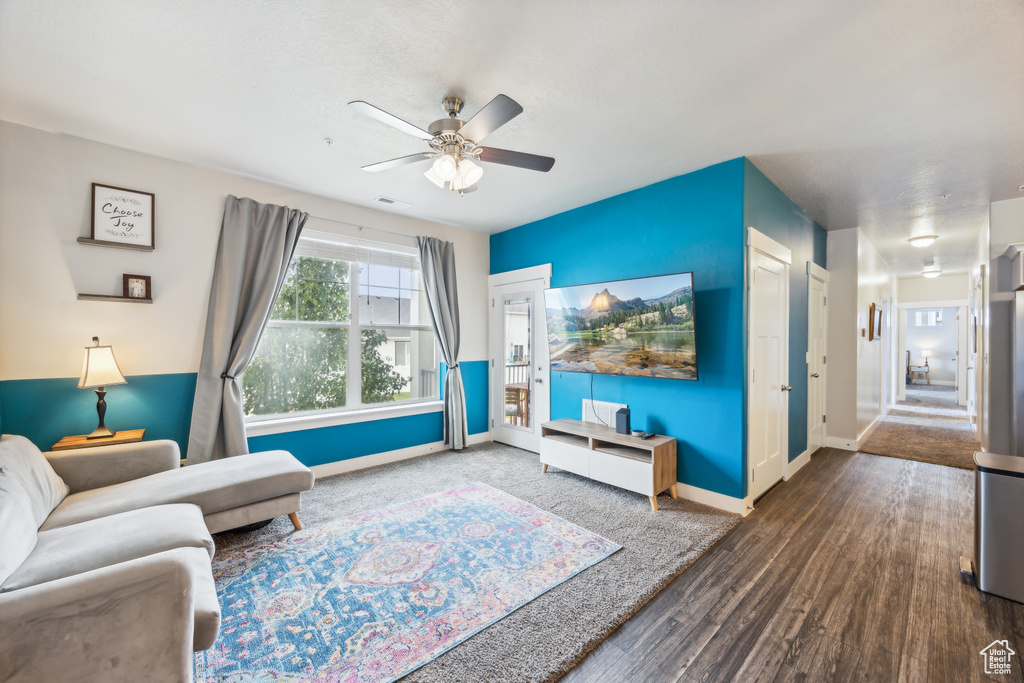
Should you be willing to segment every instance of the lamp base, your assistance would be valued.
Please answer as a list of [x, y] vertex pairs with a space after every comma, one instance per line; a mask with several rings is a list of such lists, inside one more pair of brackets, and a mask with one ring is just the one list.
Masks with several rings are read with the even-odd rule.
[[108, 438], [113, 436], [117, 433], [104, 426], [100, 426], [85, 438], [89, 439]]
[[106, 407], [104, 398], [106, 393], [103, 387], [98, 387], [95, 392], [98, 396], [97, 407], [98, 416], [99, 420], [97, 428], [86, 438], [90, 439], [105, 438], [114, 436], [115, 432], [106, 427], [104, 422]]

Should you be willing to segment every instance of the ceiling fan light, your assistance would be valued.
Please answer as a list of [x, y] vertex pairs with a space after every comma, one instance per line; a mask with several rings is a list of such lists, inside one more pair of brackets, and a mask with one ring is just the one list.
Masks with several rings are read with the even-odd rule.
[[425, 177], [440, 188], [444, 189], [446, 183], [435, 172], [432, 165], [424, 174]]
[[938, 239], [938, 235], [923, 235], [910, 238], [908, 241], [912, 246], [919, 248], [927, 247], [933, 243]]
[[455, 178], [458, 170], [458, 163], [455, 157], [451, 154], [444, 154], [436, 157], [432, 164], [432, 169], [436, 176], [444, 182], [450, 182]]
[[929, 279], [937, 277], [941, 275], [941, 270], [935, 269], [930, 270], [926, 270], [922, 272], [922, 276]]
[[464, 188], [472, 185], [479, 181], [483, 174], [483, 169], [478, 165], [464, 157], [459, 164], [459, 173]]

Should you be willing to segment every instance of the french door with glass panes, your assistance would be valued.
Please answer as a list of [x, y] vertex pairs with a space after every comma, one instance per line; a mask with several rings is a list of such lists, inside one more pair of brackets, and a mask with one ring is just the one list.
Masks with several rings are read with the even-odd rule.
[[546, 282], [543, 278], [503, 284], [492, 284], [490, 291], [491, 312], [490, 375], [493, 439], [497, 441], [535, 452], [539, 452], [540, 424], [548, 419], [550, 397], [548, 383], [546, 328], [543, 294]]

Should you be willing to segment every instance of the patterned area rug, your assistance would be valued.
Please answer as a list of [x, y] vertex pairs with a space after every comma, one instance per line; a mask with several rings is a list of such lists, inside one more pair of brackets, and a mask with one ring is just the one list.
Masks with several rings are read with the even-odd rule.
[[863, 452], [973, 470], [973, 453], [981, 447], [970, 422], [966, 408], [957, 404], [955, 388], [921, 385], [907, 385], [906, 398], [892, 408], [861, 448]]
[[209, 651], [196, 653], [196, 681], [315, 681], [346, 683], [395, 680], [419, 667], [547, 591], [619, 550], [620, 546], [478, 481], [373, 512], [363, 513], [218, 555], [212, 564], [223, 614], [219, 639]]

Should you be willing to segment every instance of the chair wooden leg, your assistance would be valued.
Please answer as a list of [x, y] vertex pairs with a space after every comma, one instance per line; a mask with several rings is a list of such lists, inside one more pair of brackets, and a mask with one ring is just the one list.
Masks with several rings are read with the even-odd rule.
[[547, 464], [542, 464], [541, 467], [542, 474], [547, 472], [548, 466]]
[[653, 511], [657, 512], [658, 510], [658, 505], [656, 496], [650, 496], [649, 498], [651, 506]]
[[294, 530], [300, 530], [304, 528], [298, 516], [298, 512], [291, 512], [288, 516], [294, 527]]

